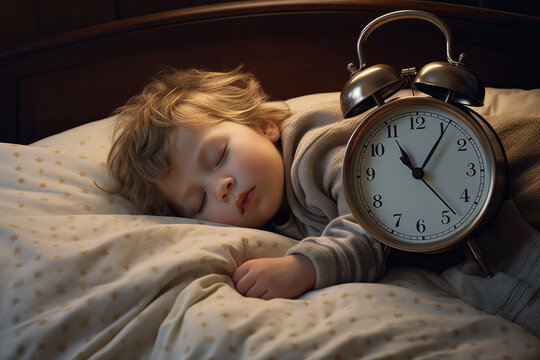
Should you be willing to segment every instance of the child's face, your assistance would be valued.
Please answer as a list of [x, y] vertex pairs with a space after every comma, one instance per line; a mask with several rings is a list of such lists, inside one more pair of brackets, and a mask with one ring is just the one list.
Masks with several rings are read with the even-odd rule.
[[279, 210], [283, 198], [284, 184], [284, 170], [281, 154], [274, 144], [279, 138], [279, 129], [274, 123], [269, 123], [263, 128], [254, 128], [228, 121], [224, 121], [216, 125], [195, 129], [180, 128], [172, 135], [173, 161], [170, 176], [157, 184], [168, 200], [183, 216], [237, 226], [252, 227], [260, 227], [267, 223]]

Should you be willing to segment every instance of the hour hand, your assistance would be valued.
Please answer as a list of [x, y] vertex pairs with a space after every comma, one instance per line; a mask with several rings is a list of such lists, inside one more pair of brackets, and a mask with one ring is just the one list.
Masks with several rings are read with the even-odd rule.
[[414, 166], [413, 166], [409, 157], [406, 151], [402, 148], [397, 140], [397, 139], [395, 140], [399, 148], [401, 153], [401, 157], [399, 158], [403, 164], [409, 168], [409, 169], [414, 170]]

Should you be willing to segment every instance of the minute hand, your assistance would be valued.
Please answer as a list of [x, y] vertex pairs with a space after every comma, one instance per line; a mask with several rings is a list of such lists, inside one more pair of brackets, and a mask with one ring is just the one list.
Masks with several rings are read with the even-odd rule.
[[451, 124], [448, 124], [445, 128], [441, 130], [441, 133], [439, 137], [435, 143], [432, 147], [426, 158], [421, 167], [422, 171], [423, 170], [433, 155], [441, 140], [448, 127]]

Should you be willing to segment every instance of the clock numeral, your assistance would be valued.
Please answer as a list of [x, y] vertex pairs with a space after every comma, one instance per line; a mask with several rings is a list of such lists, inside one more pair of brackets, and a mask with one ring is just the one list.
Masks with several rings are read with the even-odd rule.
[[426, 229], [426, 227], [423, 219], [419, 219], [416, 224], [416, 228], [419, 233], [424, 233]]
[[424, 118], [419, 116], [420, 117], [410, 117], [410, 130], [426, 129], [425, 128], [425, 120]]
[[461, 199], [465, 202], [469, 202], [470, 198], [469, 194], [468, 193], [468, 189], [465, 189], [461, 195], [460, 198]]
[[393, 124], [395, 125], [388, 125], [387, 128], [387, 137], [390, 138], [396, 138], [398, 137], [397, 132], [397, 125]]
[[395, 225], [395, 227], [399, 227], [400, 226], [400, 222], [402, 215], [403, 214], [399, 213], [397, 214], [393, 214], [393, 216], [396, 220]]
[[451, 211], [447, 210], [443, 210], [442, 212], [442, 216], [441, 223], [444, 224], [448, 224], [450, 221], [451, 220], [449, 216], [447, 214]]
[[379, 208], [381, 207], [383, 203], [382, 202], [382, 196], [379, 194], [377, 194], [373, 196], [373, 205], [375, 208]]
[[467, 151], [467, 141], [465, 139], [461, 138], [457, 140], [458, 150], [456, 151]]
[[370, 167], [366, 169], [367, 180], [370, 181], [374, 180], [375, 176], [375, 170], [372, 168]]
[[379, 157], [383, 155], [385, 151], [384, 145], [382, 143], [379, 143], [375, 144], [371, 144], [371, 155], [372, 157], [379, 156]]
[[467, 168], [468, 166], [468, 169], [466, 173], [467, 176], [472, 177], [477, 174], [476, 173], [475, 164], [471, 162], [472, 163], [468, 163]]
[[444, 124], [444, 123], [441, 122], [440, 125], [440, 129], [441, 133], [445, 132], [447, 128], [450, 124], [449, 123], [445, 129]]

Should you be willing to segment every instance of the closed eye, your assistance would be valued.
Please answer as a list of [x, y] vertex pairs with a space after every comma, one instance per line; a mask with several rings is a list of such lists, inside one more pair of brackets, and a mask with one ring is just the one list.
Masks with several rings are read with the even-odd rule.
[[207, 201], [207, 195], [206, 190], [203, 195], [203, 197], [199, 208], [196, 213], [196, 214], [200, 214], [204, 211]]
[[228, 154], [229, 147], [228, 149], [228, 144], [225, 144], [225, 147], [224, 147], [222, 152], [219, 158], [214, 167], [215, 168], [216, 168], [223, 164], [224, 160], [225, 161]]

